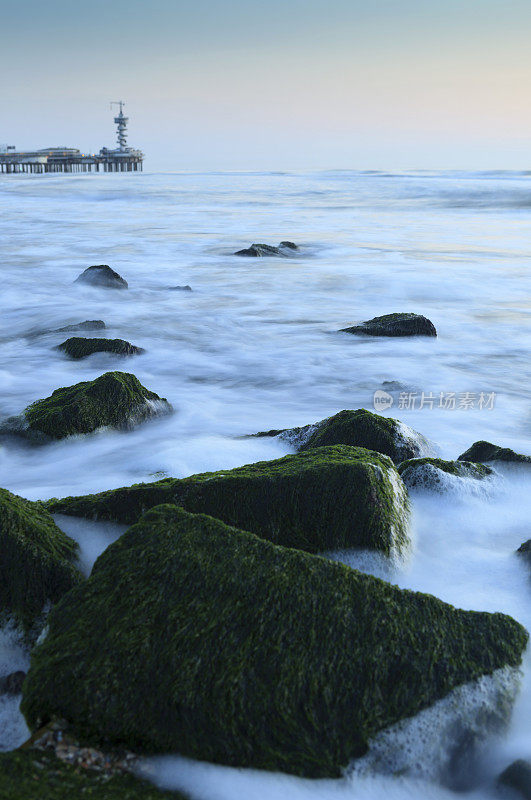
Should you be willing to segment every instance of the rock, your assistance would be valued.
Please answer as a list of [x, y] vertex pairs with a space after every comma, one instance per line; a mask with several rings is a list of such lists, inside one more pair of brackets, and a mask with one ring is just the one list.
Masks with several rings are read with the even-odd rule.
[[519, 556], [525, 560], [531, 569], [531, 539], [529, 539], [520, 546], [516, 552], [520, 555]]
[[119, 339], [71, 337], [56, 348], [64, 352], [70, 357], [74, 359], [81, 359], [91, 355], [97, 352], [107, 352], [122, 356], [127, 356], [146, 352], [141, 348], [135, 346], [124, 340]]
[[531, 456], [519, 454], [508, 448], [502, 448], [486, 441], [477, 441], [467, 450], [458, 457], [458, 460], [463, 461], [489, 462], [498, 461], [525, 464], [531, 464]]
[[51, 751], [29, 748], [0, 754], [0, 797], [4, 800], [78, 800], [89, 796], [93, 800], [186, 800], [180, 792], [161, 791], [151, 784], [130, 774], [110, 774], [97, 765], [88, 764], [85, 768], [80, 768], [58, 757]]
[[77, 278], [75, 282], [80, 282], [99, 287], [123, 289], [127, 289], [128, 285], [127, 281], [111, 268], [107, 265], [95, 265], [88, 268]]
[[47, 605], [57, 602], [65, 593], [83, 579], [75, 564], [79, 546], [58, 528], [52, 517], [41, 503], [29, 501], [0, 488], [0, 614], [3, 619], [12, 618], [30, 639]]
[[531, 800], [531, 762], [521, 759], [514, 762], [500, 775], [498, 780], [500, 784], [512, 790], [526, 800]]
[[154, 753], [174, 752], [209, 762], [287, 772], [310, 777], [338, 777], [351, 760], [366, 753], [368, 740], [379, 731], [428, 707], [455, 688], [503, 667], [519, 665], [529, 636], [521, 625], [506, 615], [458, 610], [432, 596], [404, 590], [336, 562], [272, 544], [205, 515], [195, 515], [169, 505], [154, 508], [98, 558], [88, 582], [72, 591], [50, 614], [48, 637], [34, 650], [20, 705], [31, 729], [55, 715], [66, 717], [78, 735], [97, 741], [103, 734], [109, 742]]
[[174, 286], [168, 287], [169, 290], [174, 291], [192, 291], [192, 288], [188, 285], [176, 285], [178, 286]]
[[391, 460], [384, 455], [363, 449], [338, 445], [318, 448], [272, 461], [259, 462], [230, 470], [196, 475], [182, 479], [167, 478], [151, 483], [139, 484], [98, 494], [50, 501], [47, 507], [54, 512], [93, 519], [105, 519], [128, 523], [136, 522], [145, 510], [162, 503], [175, 503], [191, 512], [206, 513], [278, 544], [313, 552], [356, 547], [380, 550], [389, 555], [406, 548], [409, 542], [407, 530], [409, 510], [406, 490]]
[[352, 327], [345, 328], [340, 331], [358, 335], [377, 336], [399, 337], [408, 336], [426, 336], [437, 337], [436, 330], [432, 322], [424, 316], [411, 313], [395, 313], [377, 317]]
[[53, 332], [57, 333], [61, 332], [72, 332], [82, 330], [100, 330], [106, 328], [105, 322], [101, 320], [89, 320], [79, 323], [65, 326], [54, 330]]
[[443, 493], [452, 486], [452, 479], [458, 478], [463, 479], [481, 480], [493, 474], [493, 470], [481, 464], [462, 461], [446, 461], [441, 459], [428, 457], [426, 458], [414, 458], [403, 461], [398, 467], [398, 471], [408, 489], [428, 489]]
[[105, 373], [93, 381], [87, 381], [55, 390], [50, 397], [35, 402], [26, 409], [21, 417], [8, 419], [1, 432], [18, 434], [34, 440], [61, 439], [71, 435], [90, 433], [102, 427], [108, 427], [129, 430], [139, 423], [152, 417], [170, 413], [172, 408], [167, 400], [146, 389], [133, 374], [115, 371]]
[[321, 446], [341, 444], [366, 448], [389, 456], [397, 464], [403, 460], [433, 453], [433, 447], [426, 438], [406, 425], [395, 419], [381, 416], [364, 409], [356, 410], [344, 410], [317, 423], [297, 428], [278, 430], [257, 434], [259, 436], [279, 436], [301, 451]]
[[278, 247], [269, 245], [262, 243], [254, 243], [249, 247], [235, 252], [234, 255], [252, 257], [282, 256], [287, 255], [285, 251], [289, 250], [293, 251], [298, 249], [297, 245], [292, 242], [282, 241]]
[[26, 676], [26, 673], [22, 671], [17, 671], [0, 678], [0, 694], [15, 695], [20, 694], [22, 690], [22, 686]]

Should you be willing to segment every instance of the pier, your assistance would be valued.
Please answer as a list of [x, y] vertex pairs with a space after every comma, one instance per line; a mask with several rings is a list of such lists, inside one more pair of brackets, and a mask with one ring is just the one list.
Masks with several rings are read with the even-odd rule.
[[6, 146], [0, 150], [0, 173], [7, 174], [29, 173], [33, 174], [56, 173], [117, 172], [132, 172], [142, 171], [144, 154], [139, 150], [127, 146], [127, 126], [129, 119], [123, 115], [123, 100], [110, 105], [119, 105], [119, 114], [113, 119], [117, 127], [117, 148], [111, 149], [104, 147], [96, 154], [86, 154], [75, 148], [53, 147], [34, 151], [18, 152], [14, 146]]

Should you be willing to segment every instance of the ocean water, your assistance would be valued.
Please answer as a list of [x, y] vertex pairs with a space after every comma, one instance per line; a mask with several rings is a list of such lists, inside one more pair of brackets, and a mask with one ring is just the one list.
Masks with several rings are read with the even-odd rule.
[[[31, 500], [97, 491], [166, 475], [181, 476], [278, 457], [291, 451], [287, 442], [243, 437], [256, 431], [312, 423], [345, 408], [373, 407], [374, 391], [389, 390], [394, 404], [385, 411], [429, 437], [443, 458], [454, 458], [479, 438], [531, 453], [530, 362], [531, 175], [524, 173], [367, 173], [337, 171], [314, 173], [240, 173], [55, 176], [4, 176], [0, 178], [0, 251], [2, 280], [0, 326], [0, 419], [16, 413], [59, 387], [94, 378], [111, 368], [134, 372], [145, 386], [170, 400], [176, 412], [126, 433], [104, 431], [34, 449], [10, 440], [0, 448], [0, 485]], [[469, 491], [465, 483], [443, 495], [413, 494], [413, 550], [407, 563], [392, 566], [360, 552], [337, 555], [355, 567], [384, 576], [401, 586], [426, 591], [462, 608], [509, 612], [531, 630], [531, 577], [513, 551], [531, 536], [531, 469], [500, 470], [484, 493]], [[190, 791], [196, 800], [232, 800], [242, 795], [269, 800], [319, 798], [448, 798], [455, 793], [418, 777], [351, 776], [340, 781], [312, 781], [201, 764], [176, 757], [146, 764], [155, 780]], [[517, 757], [531, 757], [531, 668], [527, 655], [521, 689], [508, 734], [491, 742], [469, 788], [470, 798], [494, 797], [494, 776]], [[87, 335], [126, 339], [146, 349], [144, 354], [123, 361], [102, 353], [76, 363], [53, 349], [71, 334], [42, 332], [87, 319], [104, 319], [108, 329]], [[438, 330], [438, 339], [371, 339], [337, 333], [338, 328], [394, 311], [414, 311], [430, 318]], [[84, 570], [124, 528], [62, 518], [60, 524], [81, 543]], [[87, 265], [107, 263], [129, 281], [129, 291], [100, 290], [73, 283]], [[301, 249], [289, 258], [240, 259], [231, 253], [256, 241], [276, 244], [285, 239], [296, 241]], [[26, 733], [12, 702], [5, 714], [0, 705], [0, 749], [16, 746]], [[0, 635], [0, 676], [27, 662], [8, 631]], [[189, 283], [192, 293], [169, 289]]]

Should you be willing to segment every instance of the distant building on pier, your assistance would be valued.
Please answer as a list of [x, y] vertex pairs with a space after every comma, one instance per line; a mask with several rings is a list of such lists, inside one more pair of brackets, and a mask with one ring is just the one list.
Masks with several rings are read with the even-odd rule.
[[114, 119], [117, 129], [117, 141], [118, 147], [114, 149], [103, 147], [98, 154], [86, 154], [75, 148], [59, 147], [52, 147], [34, 151], [22, 152], [17, 152], [14, 146], [0, 145], [0, 173], [45, 173], [60, 172], [73, 173], [98, 171], [111, 172], [142, 171], [144, 154], [139, 150], [127, 146], [127, 131], [128, 117], [124, 116], [123, 111], [124, 101], [117, 101], [110, 104], [119, 106], [119, 113]]

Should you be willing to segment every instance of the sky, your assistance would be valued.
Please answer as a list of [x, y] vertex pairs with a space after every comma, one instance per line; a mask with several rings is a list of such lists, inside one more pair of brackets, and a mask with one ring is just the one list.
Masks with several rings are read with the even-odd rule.
[[14, 145], [19, 150], [64, 145], [92, 153], [116, 141], [110, 101], [124, 99], [129, 122], [129, 144], [145, 151], [147, 170], [454, 169], [531, 169], [531, 0], [233, 0], [88, 0], [84, 4], [63, 0], [0, 0], [2, 39], [0, 47], [0, 143]]

